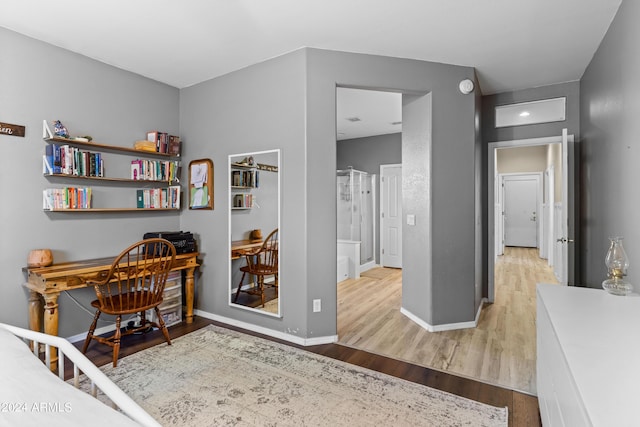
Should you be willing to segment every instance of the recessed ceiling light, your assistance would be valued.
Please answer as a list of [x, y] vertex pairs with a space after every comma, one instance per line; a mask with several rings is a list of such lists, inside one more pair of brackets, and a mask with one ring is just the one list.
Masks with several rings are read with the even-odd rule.
[[528, 111], [524, 111], [520, 113], [519, 116], [522, 117], [526, 117], [530, 116], [530, 113]]
[[351, 122], [357, 122], [362, 120], [358, 117], [349, 117], [345, 119]]

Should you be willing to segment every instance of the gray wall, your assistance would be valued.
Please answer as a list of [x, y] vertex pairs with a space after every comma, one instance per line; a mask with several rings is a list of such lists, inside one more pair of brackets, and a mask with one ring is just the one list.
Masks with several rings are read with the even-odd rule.
[[[200, 309], [225, 317], [306, 338], [336, 335], [336, 208], [335, 187], [336, 155], [335, 124], [336, 85], [353, 86], [371, 89], [394, 89], [417, 93], [436, 92], [439, 97], [435, 139], [441, 146], [441, 163], [437, 169], [449, 169], [462, 166], [463, 173], [455, 176], [451, 182], [441, 173], [440, 207], [446, 251], [454, 250], [465, 262], [454, 267], [445, 267], [438, 275], [450, 275], [450, 280], [438, 282], [440, 297], [437, 315], [430, 317], [431, 306], [426, 299], [420, 302], [430, 322], [473, 320], [474, 231], [473, 134], [474, 107], [473, 99], [460, 94], [457, 89], [459, 80], [473, 76], [473, 69], [425, 62], [311, 49], [302, 49], [291, 53], [182, 90], [180, 114], [182, 136], [189, 140], [200, 142], [193, 157], [211, 157], [216, 164], [215, 182], [216, 208], [214, 212], [188, 211], [182, 214], [182, 228], [200, 230], [205, 262], [197, 291], [197, 304]], [[282, 319], [274, 318], [228, 306], [229, 264], [226, 244], [228, 236], [227, 168], [225, 162], [230, 153], [280, 148], [282, 152], [281, 292]], [[312, 299], [322, 299], [322, 312], [312, 313]], [[425, 249], [416, 246], [410, 253], [418, 254], [414, 263], [422, 265], [418, 257]], [[462, 213], [447, 221], [449, 209]], [[425, 276], [420, 274], [420, 282], [412, 286], [424, 287]], [[454, 192], [458, 197], [446, 197]]]
[[[485, 143], [562, 135], [562, 128], [568, 128], [568, 134], [573, 134], [576, 140], [579, 140], [580, 122], [580, 82], [576, 81], [545, 86], [484, 96], [482, 98], [482, 132]], [[499, 128], [495, 128], [495, 106], [560, 97], [567, 97], [566, 106], [566, 121], [559, 122]]]
[[[428, 165], [432, 186], [422, 186], [421, 200], [432, 207], [433, 246], [438, 249], [433, 254], [433, 271], [424, 268], [424, 259], [431, 255], [424, 235], [403, 249], [403, 288], [428, 289], [433, 282], [433, 302], [425, 298], [413, 300], [419, 306], [414, 313], [433, 325], [474, 320], [475, 231], [474, 140], [475, 105], [473, 96], [462, 95], [458, 90], [459, 80], [475, 77], [472, 68], [419, 61], [312, 49], [307, 49], [307, 184], [307, 268], [305, 281], [308, 291], [305, 303], [310, 337], [335, 333], [336, 300], [335, 271], [336, 248], [335, 241], [336, 219], [335, 176], [336, 162], [335, 125], [336, 85], [369, 89], [389, 89], [415, 95], [432, 94], [433, 104], [432, 165], [425, 156], [414, 157], [414, 162]], [[326, 313], [311, 313], [311, 301], [321, 297], [329, 309]], [[405, 121], [403, 116], [403, 170], [407, 160], [404, 150]], [[416, 214], [419, 222], [423, 219], [422, 211], [408, 212]], [[455, 254], [458, 263], [449, 262]], [[429, 120], [424, 114], [419, 120]]]
[[[136, 140], [144, 138], [148, 130], [156, 129], [178, 134], [179, 90], [0, 28], [0, 84], [1, 90], [0, 121], [26, 126], [26, 137], [20, 138], [0, 134], [0, 142], [3, 154], [0, 158], [0, 194], [6, 203], [0, 213], [0, 270], [3, 296], [0, 300], [0, 321], [27, 327], [28, 292], [20, 285], [27, 280], [21, 269], [25, 266], [29, 250], [42, 247], [51, 248], [56, 262], [80, 259], [114, 256], [131, 243], [142, 238], [144, 231], [174, 230], [180, 227], [178, 213], [93, 214], [87, 213], [45, 213], [42, 209], [42, 192], [43, 188], [82, 184], [74, 182], [49, 181], [41, 174], [42, 156], [46, 150], [42, 137], [42, 121], [60, 119], [73, 135], [91, 134], [96, 142], [131, 147]], [[63, 294], [60, 298], [60, 336], [71, 336], [87, 330], [93, 318]], [[91, 288], [71, 294], [86, 308], [95, 296]], [[110, 158], [106, 166], [108, 175], [123, 164], [129, 169], [127, 156]], [[188, 155], [193, 141], [185, 139], [184, 153]], [[95, 187], [107, 197], [106, 189], [96, 183]], [[134, 192], [136, 187], [128, 187], [129, 192]]]
[[[474, 99], [457, 91], [459, 80], [473, 77], [473, 69], [419, 61], [310, 49], [303, 49], [182, 90], [164, 85], [0, 28], [2, 102], [0, 109], [2, 121], [27, 125], [27, 137], [21, 138], [0, 135], [5, 150], [0, 165], [3, 175], [1, 194], [16, 206], [2, 211], [1, 270], [6, 288], [0, 307], [1, 321], [27, 326], [27, 293], [20, 285], [25, 279], [21, 269], [31, 248], [52, 247], [56, 262], [113, 255], [147, 231], [184, 229], [196, 233], [204, 262], [196, 282], [196, 307], [205, 311], [306, 338], [336, 334], [335, 103], [336, 84], [373, 89], [395, 89], [409, 94], [433, 94], [433, 134], [430, 148], [435, 162], [429, 165], [432, 184], [428, 194], [422, 194], [424, 206], [433, 205], [434, 253], [430, 255], [424, 235], [405, 252], [416, 256], [408, 262], [409, 288], [425, 290], [433, 283], [432, 296], [417, 301], [416, 313], [429, 323], [436, 324], [473, 320], [474, 314], [475, 205], [474, 184]], [[90, 134], [99, 142], [129, 146], [152, 128], [180, 134], [184, 142], [183, 162], [206, 157], [214, 160], [214, 210], [184, 210], [180, 213], [98, 214], [48, 214], [41, 211], [41, 191], [51, 183], [39, 173], [44, 146], [40, 134], [42, 120], [61, 119], [74, 134]], [[282, 320], [228, 307], [229, 287], [227, 156], [234, 153], [281, 148], [282, 152], [282, 252]], [[62, 295], [60, 334], [67, 337], [86, 330], [91, 316]], [[93, 297], [91, 290], [72, 293], [85, 307]], [[433, 257], [434, 270], [425, 272], [423, 261], [427, 254]], [[312, 299], [322, 298], [322, 313], [312, 313]], [[447, 262], [453, 254], [460, 261], [454, 265]], [[423, 157], [414, 159], [417, 163], [429, 161]]]
[[368, 137], [343, 140], [337, 142], [337, 170], [346, 169], [351, 166], [355, 169], [376, 175], [376, 181], [374, 214], [376, 219], [375, 236], [375, 243], [376, 247], [375, 260], [378, 265], [380, 262], [380, 225], [379, 221], [380, 215], [380, 165], [389, 164], [400, 164], [402, 161], [402, 133], [395, 133]]
[[[306, 192], [305, 111], [305, 50], [300, 50], [181, 90], [180, 103], [181, 136], [190, 141], [197, 141], [193, 151], [196, 158], [211, 158], [215, 164], [214, 181], [215, 207], [214, 211], [184, 211], [181, 218], [182, 228], [199, 231], [200, 246], [204, 261], [196, 291], [196, 307], [206, 312], [302, 337], [307, 337], [306, 318], [307, 288], [304, 278], [306, 266], [306, 201], [308, 197]], [[233, 154], [267, 150], [281, 149], [280, 179], [281, 186], [280, 273], [279, 281], [282, 313], [281, 319], [229, 306], [229, 283], [230, 261], [229, 249], [228, 156]]]
[[624, 0], [606, 35], [581, 79], [581, 150], [582, 172], [581, 176], [582, 202], [581, 210], [582, 222], [582, 242], [581, 251], [583, 284], [592, 287], [600, 287], [607, 274], [604, 259], [607, 249], [609, 236], [623, 236], [625, 246], [630, 262], [628, 279], [640, 292], [640, 231], [636, 214], [640, 208], [637, 195], [637, 188], [640, 181], [640, 155], [638, 139], [640, 135], [640, 88], [635, 82], [640, 74], [640, 57], [637, 52], [637, 42], [640, 38], [640, 28], [637, 23], [640, 18], [640, 2]]

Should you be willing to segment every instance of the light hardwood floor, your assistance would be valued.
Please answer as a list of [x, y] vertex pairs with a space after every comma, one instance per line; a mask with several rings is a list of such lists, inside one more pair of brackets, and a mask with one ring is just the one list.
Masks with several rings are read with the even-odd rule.
[[359, 280], [348, 279], [338, 284], [338, 332], [340, 344], [371, 352], [530, 394], [536, 394], [535, 374], [536, 350], [535, 317], [536, 302], [535, 283], [557, 283], [552, 271], [545, 260], [538, 258], [537, 249], [508, 247], [496, 263], [495, 284], [495, 303], [484, 305], [477, 328], [430, 333], [419, 326], [400, 313], [402, 273], [400, 269], [377, 268], [364, 272]]

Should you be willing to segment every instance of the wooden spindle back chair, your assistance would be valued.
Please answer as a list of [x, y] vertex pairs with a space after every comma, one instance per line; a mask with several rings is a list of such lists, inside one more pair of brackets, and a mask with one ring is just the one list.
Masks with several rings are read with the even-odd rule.
[[[242, 277], [238, 286], [234, 301], [237, 302], [240, 292], [245, 292], [256, 295], [260, 295], [262, 307], [265, 305], [265, 277], [273, 276], [274, 279], [273, 286], [278, 287], [278, 256], [279, 252], [278, 237], [278, 229], [275, 229], [269, 234], [260, 247], [254, 250], [242, 251], [246, 261], [246, 265], [240, 268], [243, 273]], [[247, 274], [255, 276], [255, 286], [247, 290], [242, 289], [244, 279]]]
[[[82, 349], [85, 354], [92, 339], [113, 347], [113, 367], [117, 366], [121, 337], [130, 334], [155, 327], [161, 330], [168, 344], [171, 344], [169, 334], [158, 307], [163, 301], [163, 293], [168, 275], [175, 261], [176, 251], [174, 245], [165, 239], [155, 238], [140, 241], [128, 247], [117, 256], [108, 273], [94, 281], [87, 282], [94, 287], [97, 298], [90, 304], [97, 309]], [[116, 329], [114, 334], [108, 337], [103, 337], [94, 335], [98, 319], [102, 313], [116, 316]], [[121, 320], [123, 315], [138, 314], [140, 315], [140, 324], [121, 332]], [[155, 311], [157, 322], [148, 319], [145, 312], [151, 309]]]

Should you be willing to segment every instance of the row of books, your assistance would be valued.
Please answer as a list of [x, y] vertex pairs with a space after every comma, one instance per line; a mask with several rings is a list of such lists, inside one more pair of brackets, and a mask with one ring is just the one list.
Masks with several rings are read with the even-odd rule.
[[180, 174], [181, 170], [179, 161], [146, 160], [137, 159], [131, 161], [131, 179], [136, 180], [148, 180], [174, 182], [179, 182]]
[[158, 208], [165, 208], [180, 209], [180, 186], [170, 186], [165, 188], [139, 189], [136, 194], [137, 204], [137, 208], [153, 209]]
[[156, 152], [169, 154], [173, 155], [178, 156], [180, 155], [181, 143], [179, 136], [171, 135], [167, 133], [156, 131], [148, 131], [146, 140], [156, 142]]
[[231, 173], [231, 185], [235, 187], [246, 187], [259, 188], [259, 172], [251, 170], [252, 171], [234, 170]]
[[51, 188], [43, 190], [43, 209], [48, 210], [71, 209], [87, 209], [91, 208], [92, 191], [91, 187], [67, 187], [63, 188]]
[[80, 176], [85, 176], [104, 177], [104, 162], [101, 153], [92, 152], [67, 145], [48, 144], [43, 159], [43, 173], [50, 174], [62, 174]]
[[233, 196], [233, 207], [236, 208], [252, 208], [254, 205], [254, 198], [252, 194], [246, 193], [242, 193], [244, 194], [237, 194]]

